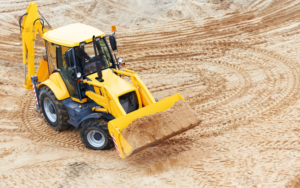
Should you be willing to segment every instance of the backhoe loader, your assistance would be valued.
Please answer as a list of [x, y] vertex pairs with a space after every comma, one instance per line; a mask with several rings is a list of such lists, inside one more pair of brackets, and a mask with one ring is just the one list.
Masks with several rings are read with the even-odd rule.
[[[106, 35], [101, 31], [93, 27], [84, 24], [78, 23], [68, 25], [54, 29], [39, 11], [35, 2], [31, 2], [25, 14], [21, 16], [19, 20], [23, 49], [23, 59], [25, 79], [23, 85], [24, 88], [33, 90], [36, 104], [36, 112], [42, 113], [47, 123], [56, 131], [63, 131], [67, 129], [71, 126], [75, 126], [75, 131], [80, 130], [81, 139], [86, 148], [97, 150], [104, 150], [114, 145], [120, 157], [125, 158], [131, 154], [146, 148], [157, 144], [169, 138], [198, 125], [199, 121], [186, 127], [175, 131], [171, 135], [167, 135], [134, 151], [129, 143], [123, 137], [122, 132], [135, 119], [155, 113], [165, 111], [172, 107], [175, 102], [179, 100], [185, 101], [178, 93], [160, 101], [156, 100], [149, 91], [146, 86], [135, 72], [128, 69], [120, 70], [120, 68], [125, 65], [121, 57], [117, 58], [116, 54], [118, 50], [115, 35], [116, 27], [112, 26], [112, 35]], [[44, 43], [47, 54], [40, 59], [38, 71], [35, 70], [35, 47], [37, 32], [40, 35]], [[124, 80], [122, 76], [127, 76], [131, 78], [132, 84]], [[48, 30], [44, 27], [46, 22], [51, 29]]]

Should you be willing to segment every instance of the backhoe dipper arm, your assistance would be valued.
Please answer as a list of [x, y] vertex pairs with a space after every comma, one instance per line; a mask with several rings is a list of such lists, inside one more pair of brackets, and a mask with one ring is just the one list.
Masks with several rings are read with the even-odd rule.
[[[37, 31], [42, 38], [43, 34], [47, 32], [47, 31], [44, 27], [44, 20], [40, 18], [39, 19], [39, 14], [36, 3], [35, 2], [31, 2], [28, 7], [27, 11], [26, 12], [20, 19], [20, 30], [22, 39], [23, 51], [24, 76], [25, 78], [23, 85], [26, 89], [32, 89], [31, 76], [35, 75], [35, 46]], [[26, 76], [26, 65], [28, 65], [28, 73]], [[21, 20], [23, 17], [23, 21], [21, 25]]]

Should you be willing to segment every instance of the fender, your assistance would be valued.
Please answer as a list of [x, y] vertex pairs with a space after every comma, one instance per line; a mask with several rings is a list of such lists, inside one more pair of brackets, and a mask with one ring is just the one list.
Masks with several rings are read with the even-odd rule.
[[91, 114], [90, 114], [82, 119], [78, 124], [78, 125], [75, 130], [75, 133], [81, 126], [82, 128], [82, 124], [89, 120], [94, 119], [100, 119], [102, 117], [102, 113], [93, 113]]
[[[77, 128], [76, 126], [75, 133], [81, 126], [82, 128], [83, 123], [84, 123], [89, 120], [94, 119], [100, 119], [101, 117], [105, 117], [106, 119], [111, 120], [115, 119], [115, 117], [110, 114], [104, 113], [93, 113], [85, 117], [79, 122]], [[106, 126], [105, 129], [108, 129]]]
[[40, 89], [45, 86], [49, 87], [54, 94], [56, 96], [57, 100], [63, 100], [71, 97], [66, 86], [59, 72], [54, 72], [56, 73], [51, 74], [48, 80], [45, 81], [38, 85], [38, 89]]
[[[105, 119], [112, 120], [116, 118], [110, 114], [104, 113], [93, 113], [85, 117], [79, 122], [77, 128], [76, 126], [75, 133], [81, 126], [82, 128], [83, 123], [84, 123], [89, 120], [94, 119], [100, 119], [102, 117], [107, 118]], [[108, 129], [106, 126], [105, 129]]]

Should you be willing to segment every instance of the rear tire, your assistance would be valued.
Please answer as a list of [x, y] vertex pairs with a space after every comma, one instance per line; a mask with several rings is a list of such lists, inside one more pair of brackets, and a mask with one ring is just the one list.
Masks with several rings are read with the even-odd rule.
[[112, 145], [112, 140], [107, 129], [107, 125], [108, 121], [104, 119], [93, 119], [84, 124], [80, 134], [81, 138], [82, 141], [86, 148], [92, 149], [95, 150], [101, 150], [110, 149]]
[[70, 126], [67, 121], [68, 121], [69, 117], [68, 112], [62, 101], [57, 100], [54, 94], [51, 90], [51, 89], [45, 86], [40, 91], [39, 99], [41, 106], [42, 111], [45, 119], [48, 124], [51, 127], [56, 131], [60, 131], [67, 130]]

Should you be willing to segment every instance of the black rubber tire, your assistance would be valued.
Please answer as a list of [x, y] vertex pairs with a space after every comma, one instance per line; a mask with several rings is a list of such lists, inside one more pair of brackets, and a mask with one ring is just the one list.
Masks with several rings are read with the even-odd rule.
[[[106, 150], [110, 149], [113, 145], [113, 142], [111, 137], [107, 129], [107, 126], [108, 122], [106, 119], [102, 118], [100, 119], [94, 119], [86, 122], [82, 127], [80, 134], [82, 142], [86, 148], [92, 149], [95, 150]], [[95, 130], [96, 130], [102, 133], [105, 139], [105, 141], [103, 145], [99, 147], [95, 147], [90, 144], [87, 138], [88, 132]]]
[[[62, 102], [62, 101], [57, 100], [54, 94], [51, 90], [51, 89], [46, 86], [40, 90], [39, 100], [41, 105], [41, 108], [45, 119], [49, 126], [53, 128], [56, 131], [60, 131], [67, 130], [71, 125], [67, 122], [69, 119], [68, 111]], [[46, 97], [50, 99], [55, 109], [56, 115], [57, 117], [55, 122], [50, 121], [45, 112], [44, 107], [44, 100]]]

